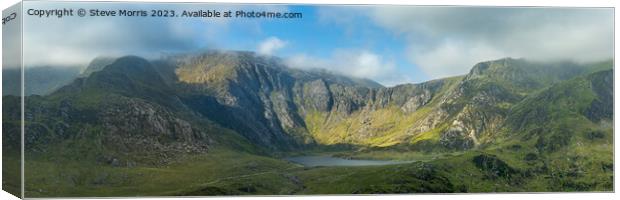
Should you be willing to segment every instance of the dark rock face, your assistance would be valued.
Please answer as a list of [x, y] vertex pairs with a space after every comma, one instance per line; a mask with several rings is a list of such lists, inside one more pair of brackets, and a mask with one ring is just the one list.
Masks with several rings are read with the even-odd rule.
[[[212, 52], [188, 57], [183, 56], [169, 58], [169, 62], [178, 64], [170, 66], [177, 69], [166, 71], [176, 71], [179, 82], [177, 87], [185, 88], [186, 92], [179, 94], [184, 98], [185, 104], [195, 111], [199, 112], [206, 117], [238, 132], [250, 140], [270, 149], [276, 149], [280, 148], [289, 149], [301, 144], [309, 138], [301, 136], [297, 138], [288, 134], [294, 130], [302, 129], [304, 125], [294, 103], [293, 90], [296, 81], [286, 69], [271, 60], [256, 57], [252, 54], [243, 52], [221, 53]], [[213, 99], [207, 105], [202, 100]]]
[[332, 95], [326, 84], [321, 78], [317, 80], [313, 81], [304, 84], [303, 89], [303, 98], [302, 102], [306, 105], [307, 109], [317, 110], [318, 111], [327, 112], [331, 110], [334, 102], [333, 101]]
[[176, 71], [181, 87], [188, 88], [195, 101], [197, 96], [211, 96], [215, 98], [221, 109], [228, 110], [226, 114], [200, 111], [205, 109], [204, 104], [194, 101], [189, 104], [195, 109], [216, 122], [220, 118], [226, 118], [225, 126], [236, 130], [251, 140], [271, 148], [292, 148], [296, 146], [315, 143], [308, 133], [304, 118], [307, 113], [313, 111], [331, 113], [341, 119], [346, 117], [352, 113], [366, 108], [375, 109], [385, 108], [390, 104], [398, 104], [405, 112], [412, 112], [429, 102], [432, 97], [433, 90], [441, 86], [441, 81], [418, 85], [407, 85], [388, 89], [363, 81], [323, 72], [305, 71], [287, 68], [277, 60], [261, 57], [245, 52], [212, 52], [189, 57], [181, 56], [168, 58], [176, 69], [163, 71]]
[[[207, 149], [209, 138], [205, 133], [199, 130], [197, 122], [205, 120], [235, 131], [256, 145], [272, 150], [284, 150], [301, 148], [318, 143], [310, 131], [306, 120], [313, 112], [324, 116], [321, 123], [328, 124], [349, 123], [348, 127], [357, 126], [355, 130], [337, 136], [340, 142], [349, 143], [381, 137], [377, 132], [399, 128], [392, 145], [409, 143], [415, 136], [432, 131], [438, 132], [438, 141], [425, 141], [424, 146], [435, 145], [451, 150], [467, 150], [492, 141], [513, 111], [511, 107], [525, 99], [529, 93], [584, 72], [579, 66], [568, 64], [546, 68], [523, 60], [507, 59], [479, 63], [465, 76], [430, 81], [418, 84], [406, 84], [393, 87], [384, 87], [372, 81], [347, 77], [322, 71], [306, 71], [289, 68], [277, 58], [259, 56], [249, 52], [213, 52], [173, 55], [152, 62], [132, 55], [115, 59], [99, 58], [92, 62], [87, 75], [49, 95], [58, 102], [42, 104], [25, 113], [29, 121], [45, 121], [48, 127], [40, 131], [51, 130], [60, 138], [67, 138], [82, 128], [73, 126], [74, 123], [103, 124], [102, 131], [110, 133], [112, 140], [119, 144], [142, 143], [146, 148], [138, 150], [203, 152]], [[613, 98], [612, 77], [607, 75], [592, 75], [592, 86], [598, 97], [584, 113], [590, 119], [595, 121], [612, 116]], [[377, 111], [398, 108], [399, 118], [376, 127], [372, 122], [381, 122], [381, 118], [370, 119]], [[548, 119], [548, 112], [540, 109], [529, 112], [534, 116], [512, 119], [509, 125], [519, 124], [530, 124], [532, 120]], [[73, 98], [97, 102], [97, 108], [75, 105]], [[408, 124], [402, 125], [397, 122], [411, 115], [419, 115]], [[547, 147], [550, 138], [542, 138], [540, 144]], [[53, 115], [54, 120], [40, 120]], [[346, 121], [361, 115], [355, 122]], [[67, 123], [55, 123], [58, 118]], [[514, 130], [526, 130], [516, 125]], [[390, 112], [381, 117], [391, 118]]]
[[180, 100], [162, 78], [150, 62], [138, 57], [129, 56], [117, 59], [111, 64], [106, 66], [103, 70], [95, 72], [85, 80], [84, 88], [108, 91], [112, 94], [120, 94], [124, 96], [113, 97], [108, 101], [103, 101], [96, 117], [96, 124], [101, 125], [104, 132], [109, 133], [106, 136], [111, 145], [117, 145], [122, 149], [129, 151], [148, 152], [176, 152], [193, 153], [206, 152], [210, 142], [205, 133], [192, 126], [188, 121], [181, 119], [175, 111], [181, 111], [185, 109]]
[[138, 151], [150, 151], [159, 152], [176, 151], [190, 153], [206, 152], [209, 144], [209, 140], [204, 132], [202, 132], [195, 128], [188, 122], [175, 116], [172, 112], [166, 110], [160, 106], [154, 105], [139, 99], [123, 99], [105, 107], [100, 114], [99, 120], [103, 130], [110, 139], [119, 142], [114, 145], [121, 145], [125, 148], [134, 149]]
[[419, 84], [410, 84], [400, 85], [389, 88], [383, 88], [376, 90], [375, 94], [372, 99], [373, 105], [372, 104], [373, 109], [384, 108], [391, 104], [397, 105], [406, 113], [411, 113], [428, 104], [445, 83], [443, 80], [435, 80]]
[[[413, 113], [430, 102], [444, 85], [446, 81], [438, 80], [420, 84], [406, 84], [390, 88], [378, 87], [370, 83], [329, 73], [312, 71], [303, 71], [286, 67], [279, 60], [257, 56], [246, 52], [210, 52], [192, 56], [183, 55], [166, 58], [173, 69], [164, 69], [157, 67], [162, 72], [175, 72], [179, 82], [176, 86], [188, 91], [180, 96], [191, 96], [185, 103], [211, 120], [220, 122], [226, 127], [236, 130], [250, 140], [272, 149], [283, 148], [294, 148], [315, 142], [307, 129], [304, 119], [309, 112], [329, 113], [331, 122], [337, 123], [348, 118], [354, 112], [371, 112], [397, 105], [405, 114]], [[411, 126], [417, 128], [410, 133], [432, 130], [445, 116], [442, 111], [436, 111], [437, 114], [430, 116], [419, 124]], [[212, 97], [217, 101], [206, 104], [198, 99], [208, 99]], [[357, 135], [370, 137], [374, 135], [369, 132], [362, 132]]]
[[[116, 60], [102, 70], [93, 72], [90, 76], [78, 79], [72, 83], [47, 96], [27, 96], [26, 101], [26, 129], [25, 148], [28, 153], [41, 153], [52, 152], [59, 155], [66, 155], [102, 157], [110, 157], [101, 162], [112, 163], [107, 161], [117, 160], [113, 163], [131, 163], [163, 164], [169, 162], [175, 155], [207, 152], [212, 142], [205, 132], [196, 127], [181, 114], [184, 109], [177, 97], [162, 80], [149, 61], [136, 57], [124, 57]], [[56, 145], [71, 145], [80, 152], [59, 151]]]

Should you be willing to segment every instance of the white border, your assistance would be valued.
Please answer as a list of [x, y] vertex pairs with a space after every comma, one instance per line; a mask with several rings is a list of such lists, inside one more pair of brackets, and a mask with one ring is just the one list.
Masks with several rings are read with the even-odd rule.
[[[227, 0], [217, 0], [213, 1], [199, 0], [147, 0], [147, 2], [207, 2], [230, 3], [272, 3], [307, 4], [387, 4], [410, 5], [457, 5], [480, 6], [551, 6], [574, 7], [617, 7], [620, 1], [608, 0], [503, 0], [435, 0], [431, 1], [425, 0], [361, 0], [354, 1], [338, 0]], [[323, 200], [348, 199], [352, 198], [361, 200], [374, 199], [400, 200], [409, 199], [431, 199], [435, 200], [452, 199], [468, 199], [485, 200], [508, 199], [543, 199], [547, 200], [556, 199], [566, 200], [601, 199], [618, 199], [618, 195], [614, 193], [562, 193], [540, 194], [470, 194], [448, 195], [427, 194], [417, 195], [394, 195], [372, 196], [313, 196], [277, 197], [273, 196], [261, 197], [232, 197], [241, 199], [319, 199]], [[0, 0], [0, 8], [5, 9], [19, 2], [18, 0]], [[17, 198], [3, 191], [0, 191], [0, 199], [12, 200]], [[614, 174], [614, 191], [619, 191], [618, 173]], [[147, 200], [159, 199], [172, 200], [187, 200], [188, 198], [137, 198]], [[190, 198], [188, 199], [230, 199], [231, 197], [205, 197], [203, 198]], [[146, 2], [135, 0], [105, 0], [112, 2]], [[615, 36], [618, 35], [617, 26], [619, 17], [615, 14]], [[619, 144], [620, 137], [614, 137], [614, 144]], [[618, 107], [614, 106], [614, 118], [616, 113], [620, 113]], [[614, 80], [614, 90], [620, 86], [618, 82]], [[614, 95], [614, 105], [617, 105], [620, 101]], [[615, 119], [614, 130], [617, 130], [619, 122]], [[618, 70], [614, 70], [614, 77], [618, 77]], [[615, 153], [615, 161], [618, 161], [619, 155]], [[614, 46], [617, 47], [618, 41], [614, 39]], [[615, 58], [618, 58], [618, 51], [615, 51]], [[614, 166], [616, 173], [620, 169]], [[86, 1], [96, 1], [94, 0], [83, 0]], [[0, 48], [0, 55], [3, 53]], [[2, 162], [0, 158], [0, 167]]]

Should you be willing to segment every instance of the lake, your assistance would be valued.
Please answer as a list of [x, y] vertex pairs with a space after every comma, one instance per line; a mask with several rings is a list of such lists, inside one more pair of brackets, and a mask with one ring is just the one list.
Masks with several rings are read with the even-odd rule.
[[300, 164], [301, 164], [307, 167], [326, 166], [361, 166], [382, 165], [401, 164], [406, 163], [410, 163], [414, 161], [403, 161], [381, 160], [368, 160], [346, 159], [328, 156], [300, 156], [298, 157], [291, 157], [285, 158], [286, 160]]

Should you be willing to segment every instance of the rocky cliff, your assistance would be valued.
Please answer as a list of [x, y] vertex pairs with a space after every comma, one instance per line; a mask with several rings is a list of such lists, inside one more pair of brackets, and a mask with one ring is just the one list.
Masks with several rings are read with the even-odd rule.
[[104, 148], [147, 154], [157, 152], [205, 152], [213, 142], [212, 138], [234, 131], [255, 145], [273, 151], [300, 149], [316, 146], [341, 144], [359, 146], [390, 147], [405, 147], [416, 150], [465, 150], [489, 144], [511, 133], [527, 129], [527, 124], [535, 124], [532, 120], [545, 120], [546, 116], [527, 117], [533, 112], [541, 112], [542, 108], [526, 112], [524, 105], [548, 91], [565, 84], [576, 78], [587, 76], [591, 82], [594, 98], [583, 100], [589, 106], [578, 110], [593, 122], [612, 118], [610, 106], [613, 95], [610, 78], [603, 69], [611, 69], [611, 62], [583, 65], [571, 63], [539, 63], [509, 58], [479, 63], [466, 75], [429, 81], [417, 84], [405, 84], [392, 87], [384, 87], [370, 80], [358, 79], [323, 71], [308, 71], [286, 67], [279, 58], [260, 56], [250, 52], [228, 52], [210, 51], [201, 53], [172, 55], [151, 61], [132, 56], [115, 59], [98, 59], [83, 77], [47, 96], [30, 96], [26, 114], [32, 134], [27, 137], [27, 144], [34, 150], [50, 141], [60, 141], [64, 138], [86, 137], [94, 134]]

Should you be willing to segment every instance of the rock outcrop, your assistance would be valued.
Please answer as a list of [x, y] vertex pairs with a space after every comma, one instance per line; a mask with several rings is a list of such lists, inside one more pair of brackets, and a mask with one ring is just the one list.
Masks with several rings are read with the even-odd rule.
[[[80, 132], [97, 130], [105, 134], [108, 141], [125, 149], [143, 152], [205, 152], [211, 142], [210, 133], [201, 130], [213, 126], [232, 130], [257, 146], [274, 151], [297, 149], [318, 145], [405, 146], [422, 144], [449, 150], [466, 150], [491, 142], [508, 126], [517, 130], [527, 130], [518, 123], [532, 124], [526, 120], [549, 120], [549, 115], [541, 113], [533, 118], [522, 116], [538, 112], [522, 109], [518, 106], [534, 95], [556, 84], [586, 74], [590, 68], [570, 63], [548, 64], [508, 58], [476, 64], [467, 75], [413, 84], [384, 87], [370, 80], [354, 78], [322, 71], [311, 71], [289, 68], [278, 58], [261, 56], [248, 52], [227, 52], [210, 51], [201, 53], [173, 55], [150, 61], [134, 56], [123, 57], [116, 59], [95, 59], [87, 75], [45, 97], [33, 97], [32, 104], [42, 106], [26, 111], [27, 120], [40, 123], [27, 127], [34, 132], [54, 132], [61, 139]], [[589, 76], [596, 96], [582, 111], [591, 121], [611, 118], [613, 112], [609, 107], [613, 99], [612, 76], [596, 73]], [[26, 140], [33, 144], [40, 143], [36, 133]], [[541, 99], [550, 99], [539, 95]]]

